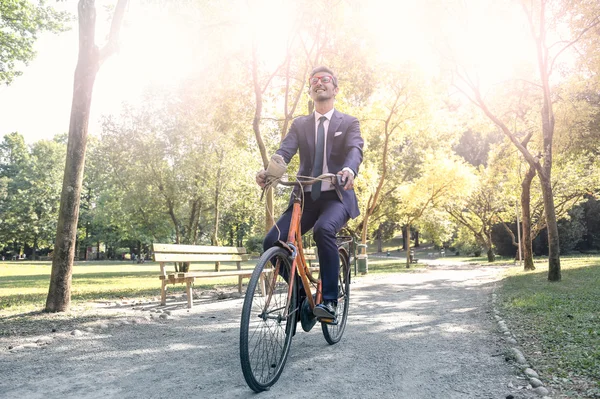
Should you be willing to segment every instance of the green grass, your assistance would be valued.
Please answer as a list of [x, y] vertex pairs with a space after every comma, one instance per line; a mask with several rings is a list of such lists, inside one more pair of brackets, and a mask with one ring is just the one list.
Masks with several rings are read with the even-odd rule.
[[413, 272], [421, 270], [425, 268], [425, 264], [411, 264], [409, 269], [406, 268], [406, 263], [405, 259], [392, 259], [382, 258], [368, 257], [368, 273], [371, 274], [396, 273], [399, 272]]
[[[160, 295], [159, 267], [158, 263], [150, 262], [139, 264], [128, 262], [100, 261], [76, 262], [73, 269], [71, 300], [73, 307], [86, 302], [136, 298], [152, 298]], [[0, 262], [0, 317], [22, 313], [40, 311], [44, 308], [49, 286], [51, 267], [51, 262]], [[381, 259], [370, 258], [369, 263], [369, 273], [403, 272], [410, 271], [423, 266], [411, 265], [411, 269], [406, 269], [403, 260], [393, 259]], [[237, 285], [237, 277], [198, 279], [195, 284], [195, 288], [208, 289], [221, 285]], [[194, 264], [191, 270], [214, 270], [214, 263], [207, 264]], [[169, 292], [184, 292], [184, 285], [169, 286]], [[252, 269], [257, 261], [252, 260], [242, 263], [242, 268]], [[236, 269], [235, 264], [221, 263], [221, 270]], [[173, 267], [169, 266], [168, 271], [174, 271]]]
[[[403, 246], [403, 242], [402, 238], [397, 237], [387, 241], [382, 242], [382, 252], [391, 251], [396, 251]], [[367, 251], [369, 253], [376, 252], [378, 247], [377, 242], [370, 240], [372, 241], [367, 241], [367, 246], [368, 244]]]
[[[136, 264], [128, 262], [119, 262], [103, 261], [101, 262], [76, 262], [73, 268], [72, 287], [72, 304], [77, 305], [81, 303], [92, 301], [112, 300], [124, 298], [148, 298], [160, 296], [159, 264], [152, 262], [141, 264]], [[20, 313], [38, 311], [44, 308], [49, 286], [51, 267], [51, 262], [0, 262], [0, 317]], [[237, 283], [237, 277], [198, 279], [194, 287], [207, 289], [215, 286], [224, 284], [233, 285]], [[193, 265], [193, 270], [214, 270], [214, 263]], [[169, 292], [183, 291], [183, 285], [179, 284], [174, 286], [169, 286]], [[221, 270], [236, 269], [234, 264], [221, 263]], [[256, 262], [251, 261], [242, 263], [242, 268], [253, 268]], [[167, 271], [175, 270], [171, 265]]]
[[[116, 301], [129, 299], [144, 300], [160, 297], [159, 263], [151, 262], [140, 264], [106, 261], [96, 262], [76, 262], [73, 269], [71, 304], [71, 312], [48, 314], [43, 312], [48, 291], [51, 271], [51, 262], [20, 262], [0, 262], [0, 336], [27, 336], [54, 331], [68, 331], [80, 325], [107, 317], [97, 314], [86, 312], [92, 302]], [[416, 268], [406, 269], [402, 260], [394, 259], [371, 259], [369, 265], [369, 273], [404, 272], [412, 272]], [[225, 285], [233, 287], [237, 285], [237, 277], [226, 277], [222, 278], [196, 279], [195, 288], [209, 289]], [[214, 271], [214, 263], [192, 265], [192, 270]], [[184, 292], [184, 284], [169, 285], [168, 293]], [[241, 263], [243, 269], [251, 269], [256, 265], [256, 259]], [[236, 269], [235, 264], [221, 263], [221, 270]], [[169, 266], [167, 271], [174, 271], [173, 266]]]
[[502, 312], [526, 353], [527, 357], [546, 380], [566, 393], [567, 397], [600, 397], [600, 256], [562, 256], [561, 260], [562, 282], [548, 282], [547, 277], [547, 259], [536, 260], [536, 271], [526, 273], [520, 268], [511, 268], [503, 282], [500, 292]]

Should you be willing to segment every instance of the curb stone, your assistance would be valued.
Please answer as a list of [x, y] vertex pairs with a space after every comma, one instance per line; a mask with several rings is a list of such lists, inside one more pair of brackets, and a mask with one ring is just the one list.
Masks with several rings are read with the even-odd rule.
[[498, 330], [503, 334], [505, 342], [510, 345], [510, 350], [524, 375], [528, 379], [533, 391], [544, 399], [551, 399], [551, 397], [548, 390], [540, 379], [538, 373], [528, 365], [526, 358], [517, 346], [518, 342], [504, 321], [497, 307], [497, 302], [496, 285], [494, 285], [492, 296], [492, 306], [495, 320], [498, 326]]

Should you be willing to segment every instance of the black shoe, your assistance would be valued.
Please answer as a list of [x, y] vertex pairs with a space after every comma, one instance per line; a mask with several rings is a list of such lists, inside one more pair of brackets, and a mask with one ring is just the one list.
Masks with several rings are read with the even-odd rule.
[[332, 300], [326, 300], [321, 304], [319, 304], [314, 308], [313, 313], [317, 318], [335, 319], [336, 315], [337, 302]]

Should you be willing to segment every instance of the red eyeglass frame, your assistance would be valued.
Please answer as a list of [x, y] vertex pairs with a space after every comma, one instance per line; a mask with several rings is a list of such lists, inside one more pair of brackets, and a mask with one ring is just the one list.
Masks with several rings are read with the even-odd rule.
[[325, 76], [317, 77], [313, 77], [309, 79], [309, 82], [311, 86], [313, 86], [317, 84], [320, 80], [323, 83], [330, 83], [328, 82], [323, 82], [322, 79], [326, 78], [330, 79], [330, 82], [333, 82], [334, 80], [333, 76], [329, 75], [323, 75]]

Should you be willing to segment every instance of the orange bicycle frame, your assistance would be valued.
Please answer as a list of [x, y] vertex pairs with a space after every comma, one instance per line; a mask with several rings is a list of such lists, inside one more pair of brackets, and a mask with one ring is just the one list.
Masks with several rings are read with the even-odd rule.
[[[309, 302], [310, 308], [313, 309], [317, 303], [320, 303], [322, 299], [321, 280], [313, 277], [307, 265], [304, 255], [302, 244], [301, 223], [301, 206], [300, 199], [294, 199], [290, 228], [287, 242], [296, 246], [297, 251], [292, 264], [290, 276], [290, 282], [288, 292], [288, 304], [291, 299], [293, 286], [293, 279], [297, 270]], [[317, 285], [316, 303], [310, 288], [310, 282]]]

